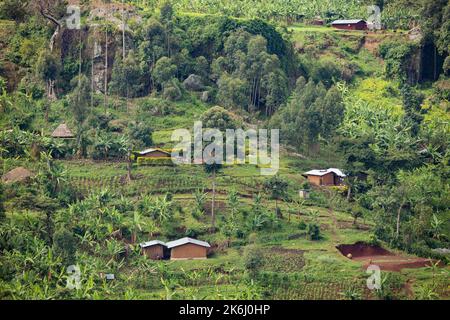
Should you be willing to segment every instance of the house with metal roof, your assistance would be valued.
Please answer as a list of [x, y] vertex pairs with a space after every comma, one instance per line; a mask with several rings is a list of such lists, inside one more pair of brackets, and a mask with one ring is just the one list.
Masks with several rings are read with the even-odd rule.
[[169, 158], [171, 157], [171, 153], [158, 148], [151, 148], [138, 152], [136, 152], [137, 157], [156, 158]]
[[343, 184], [343, 179], [347, 176], [340, 169], [334, 168], [328, 168], [330, 169], [315, 170], [311, 170], [303, 174], [304, 178], [305, 176], [311, 184], [319, 186], [338, 186]]
[[157, 240], [153, 240], [151, 241], [145, 242], [140, 244], [140, 246], [144, 255], [153, 260], [159, 260], [164, 259], [167, 255], [166, 256], [167, 251], [167, 247], [165, 243], [161, 241]]
[[209, 243], [187, 237], [173, 241], [167, 242], [166, 245], [170, 252], [170, 260], [179, 260], [202, 259], [206, 259], [207, 257], [208, 249], [211, 247]]
[[331, 23], [332, 27], [337, 28], [335, 29], [354, 30], [367, 30], [368, 26], [366, 21], [361, 19], [349, 19], [347, 20], [336, 20]]

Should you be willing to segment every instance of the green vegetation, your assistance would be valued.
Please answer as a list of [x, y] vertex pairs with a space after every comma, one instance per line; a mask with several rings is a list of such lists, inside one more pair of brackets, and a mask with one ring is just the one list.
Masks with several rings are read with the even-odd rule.
[[[449, 4], [445, 1], [378, 1], [387, 30], [372, 32], [338, 30], [310, 24], [313, 19], [366, 18], [366, 1], [207, 1], [126, 1], [131, 8], [129, 14], [120, 15], [121, 1], [82, 2], [82, 30], [70, 30], [56, 22], [64, 16], [66, 1], [6, 1], [0, 3], [0, 112], [0, 299], [449, 299], [448, 255], [443, 249], [450, 247], [449, 145], [450, 141], [448, 29]], [[232, 129], [280, 129], [280, 169], [274, 177], [260, 175], [262, 164], [230, 164], [174, 165], [170, 158], [143, 158], [137, 151], [157, 147], [171, 152], [176, 142], [171, 140], [173, 129], [191, 130], [195, 121], [203, 121], [203, 128]], [[422, 262], [422, 266], [382, 272], [382, 289], [373, 291], [366, 288], [367, 275], [361, 265], [372, 260], [348, 259], [335, 248], [340, 244], [353, 244], [359, 241], [384, 247], [400, 258]], [[169, 241], [189, 236], [212, 244], [207, 260], [155, 261], [143, 256], [139, 243], [151, 240]], [[344, 186], [322, 187], [313, 185], [301, 175], [307, 170], [340, 167], [347, 175]], [[81, 286], [74, 290], [67, 287], [69, 265], [80, 267]], [[63, 122], [71, 130], [73, 138], [52, 137], [52, 132]], [[414, 39], [404, 31], [418, 23], [422, 37]], [[18, 166], [28, 169], [26, 176], [7, 174]], [[90, 10], [102, 8], [108, 15], [91, 16]], [[307, 190], [309, 197], [300, 200], [299, 190]], [[421, 258], [433, 259], [426, 268]], [[109, 273], [116, 275], [114, 281], [104, 278]], [[432, 69], [425, 61], [434, 61]]]

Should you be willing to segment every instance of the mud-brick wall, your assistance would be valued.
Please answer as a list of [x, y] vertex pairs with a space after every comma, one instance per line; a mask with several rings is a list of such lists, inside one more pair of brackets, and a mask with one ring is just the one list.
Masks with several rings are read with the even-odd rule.
[[171, 260], [182, 259], [206, 259], [207, 257], [207, 248], [193, 244], [186, 244], [181, 246], [175, 247], [171, 249]]
[[153, 246], [147, 247], [143, 249], [143, 251], [144, 255], [151, 259], [155, 260], [162, 259], [164, 256], [164, 249], [162, 245], [155, 245]]

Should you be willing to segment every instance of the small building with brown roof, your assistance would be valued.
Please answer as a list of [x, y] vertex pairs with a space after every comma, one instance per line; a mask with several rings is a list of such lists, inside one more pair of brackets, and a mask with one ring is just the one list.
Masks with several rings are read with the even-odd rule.
[[23, 167], [18, 167], [14, 169], [3, 175], [2, 180], [5, 184], [6, 183], [25, 182], [26, 181], [33, 177], [34, 177], [34, 173]]
[[180, 239], [166, 243], [167, 248], [170, 250], [170, 254], [171, 260], [186, 260], [203, 259], [207, 259], [207, 254], [210, 247], [209, 243], [191, 238], [187, 237]]
[[51, 136], [54, 138], [69, 139], [71, 139], [75, 137], [71, 130], [68, 127], [65, 123], [61, 124], [53, 131], [53, 132]]

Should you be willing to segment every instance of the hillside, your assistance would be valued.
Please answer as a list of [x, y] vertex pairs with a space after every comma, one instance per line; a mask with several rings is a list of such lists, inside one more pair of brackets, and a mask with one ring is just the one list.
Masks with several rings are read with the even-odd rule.
[[[0, 299], [173, 299], [304, 300], [449, 299], [450, 196], [448, 163], [450, 138], [448, 38], [444, 27], [433, 33], [428, 30], [437, 19], [444, 23], [449, 5], [441, 7], [443, 14], [433, 16], [427, 5], [398, 10], [406, 1], [386, 1], [383, 13], [386, 30], [336, 30], [327, 23], [368, 13], [361, 1], [273, 1], [271, 6], [262, 1], [171, 1], [81, 2], [81, 29], [72, 29], [55, 21], [63, 21], [66, 1], [8, 2], [0, 5], [0, 162]], [[276, 146], [271, 144], [265, 157], [259, 152], [258, 164], [250, 164], [251, 142], [244, 142], [245, 163], [174, 165], [170, 153], [179, 147], [172, 137], [175, 130], [186, 129], [192, 135], [197, 121], [202, 121], [204, 130], [217, 128], [225, 138], [225, 129], [278, 129], [280, 133], [279, 167], [274, 176], [262, 175], [267, 158], [274, 157]], [[158, 239], [166, 244], [184, 237], [205, 241], [211, 248], [187, 250], [188, 260], [173, 260], [175, 249], [153, 261], [147, 255], [144, 243]], [[315, 180], [305, 172], [332, 168], [344, 171], [345, 177], [334, 174], [332, 184], [324, 183], [326, 174]], [[369, 264], [381, 268], [381, 287], [373, 290], [367, 287]], [[68, 266], [76, 266], [80, 276], [79, 287], [70, 288]], [[56, 137], [53, 130], [66, 123], [71, 138]], [[420, 36], [407, 30], [415, 25], [420, 25]], [[325, 19], [325, 25], [310, 24], [319, 17]], [[199, 143], [202, 151], [211, 140]]]

